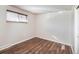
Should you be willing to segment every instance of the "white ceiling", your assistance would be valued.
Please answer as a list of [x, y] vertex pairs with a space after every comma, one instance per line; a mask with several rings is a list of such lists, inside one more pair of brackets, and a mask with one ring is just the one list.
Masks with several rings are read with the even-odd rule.
[[21, 8], [21, 9], [29, 11], [36, 14], [44, 13], [55, 12], [67, 10], [72, 10], [73, 6], [71, 5], [16, 5], [16, 7]]

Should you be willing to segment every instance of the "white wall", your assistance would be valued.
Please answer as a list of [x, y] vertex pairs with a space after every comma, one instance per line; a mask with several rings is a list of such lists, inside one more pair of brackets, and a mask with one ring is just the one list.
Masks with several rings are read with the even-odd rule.
[[78, 53], [79, 53], [79, 9], [75, 9], [75, 52]]
[[[35, 16], [32, 14], [28, 12], [26, 12], [22, 10], [12, 7], [8, 6], [0, 6], [0, 49], [3, 49], [12, 45], [18, 43], [22, 41], [27, 40], [34, 37], [34, 23], [35, 25], [34, 20]], [[29, 16], [27, 18], [29, 22], [27, 23], [14, 23], [6, 22], [6, 12], [7, 8], [11, 10], [12, 9], [13, 10], [27, 14]]]
[[37, 18], [36, 23], [38, 24], [36, 25], [37, 29], [36, 36], [42, 38], [43, 38], [54, 41], [69, 45], [74, 46], [74, 16], [72, 11], [63, 11], [61, 12], [51, 13], [38, 15]]

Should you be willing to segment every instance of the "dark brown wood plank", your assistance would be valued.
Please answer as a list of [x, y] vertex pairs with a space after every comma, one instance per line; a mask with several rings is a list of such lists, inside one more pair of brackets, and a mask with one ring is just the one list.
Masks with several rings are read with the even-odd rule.
[[[35, 37], [36, 38], [33, 38], [29, 40], [23, 42], [15, 45], [6, 49], [5, 49], [1, 51], [0, 52], [0, 53], [5, 54], [72, 54], [72, 50], [70, 46], [59, 43], [50, 41], [43, 39]], [[65, 49], [62, 49], [62, 45], [66, 46], [65, 47]]]

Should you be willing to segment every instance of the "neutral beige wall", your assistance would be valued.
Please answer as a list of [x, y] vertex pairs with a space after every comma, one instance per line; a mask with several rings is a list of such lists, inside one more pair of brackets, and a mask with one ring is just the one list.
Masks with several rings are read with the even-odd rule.
[[[32, 14], [26, 11], [26, 12], [22, 10], [12, 7], [8, 6], [0, 6], [0, 49], [2, 49], [10, 46], [14, 44], [18, 43], [22, 41], [27, 40], [34, 37], [34, 23], [35, 25], [34, 20], [35, 16]], [[11, 10], [13, 10], [27, 14], [29, 16], [27, 18], [29, 22], [27, 23], [18, 23], [6, 22], [6, 10], [7, 8]]]

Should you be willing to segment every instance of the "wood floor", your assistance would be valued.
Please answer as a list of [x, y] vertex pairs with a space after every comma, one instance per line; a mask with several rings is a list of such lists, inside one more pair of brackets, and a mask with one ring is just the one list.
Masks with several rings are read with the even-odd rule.
[[9, 48], [5, 49], [1, 51], [0, 52], [2, 54], [71, 54], [72, 52], [72, 50], [70, 46], [64, 45], [65, 47], [65, 49], [62, 49], [62, 46], [63, 44], [58, 43], [46, 40], [35, 37], [36, 38], [33, 38], [29, 40], [15, 45]]

